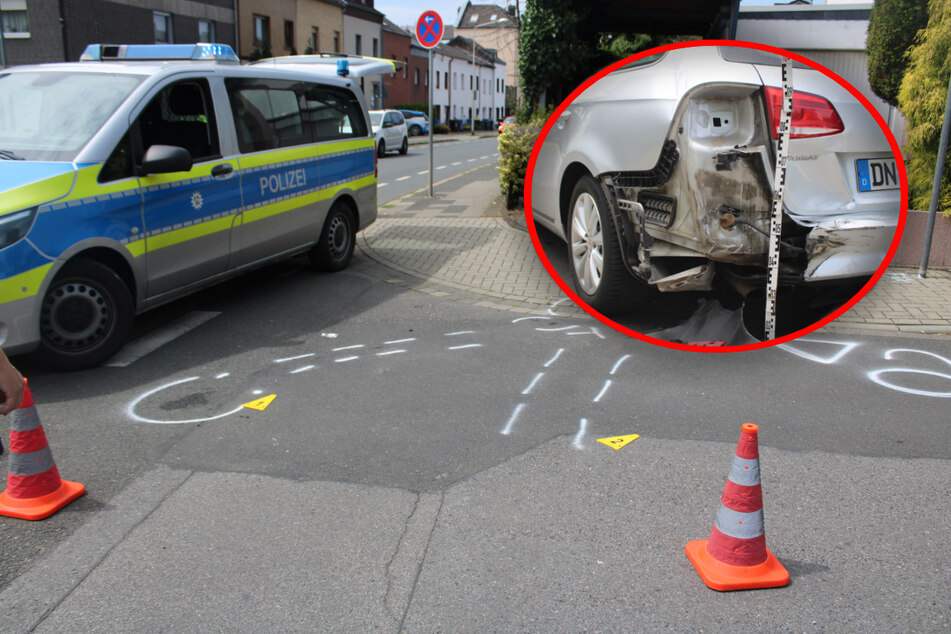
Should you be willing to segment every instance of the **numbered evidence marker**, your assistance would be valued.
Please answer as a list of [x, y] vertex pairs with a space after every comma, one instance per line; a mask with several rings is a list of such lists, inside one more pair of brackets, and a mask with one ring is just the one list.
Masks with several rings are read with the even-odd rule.
[[243, 404], [242, 407], [256, 410], [260, 411], [264, 411], [273, 401], [276, 397], [276, 393], [268, 396], [258, 399], [254, 401]]
[[630, 443], [639, 438], [639, 434], [630, 434], [632, 435], [627, 435], [597, 439], [597, 441], [616, 450], [619, 450]]

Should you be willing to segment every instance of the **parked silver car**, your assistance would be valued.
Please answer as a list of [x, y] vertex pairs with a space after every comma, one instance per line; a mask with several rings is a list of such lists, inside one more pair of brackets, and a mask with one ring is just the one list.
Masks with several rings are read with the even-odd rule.
[[[755, 49], [706, 45], [671, 50], [638, 60], [594, 82], [562, 112], [540, 145], [531, 177], [530, 197], [533, 219], [567, 242], [573, 286], [584, 301], [603, 313], [621, 299], [640, 293], [724, 289], [741, 297], [763, 293], [782, 92], [781, 57]], [[902, 204], [897, 164], [885, 134], [870, 113], [851, 93], [822, 72], [798, 63], [792, 73], [795, 93], [784, 204], [780, 277], [781, 287], [805, 289], [814, 296], [851, 288], [839, 305], [878, 269], [896, 233]]]

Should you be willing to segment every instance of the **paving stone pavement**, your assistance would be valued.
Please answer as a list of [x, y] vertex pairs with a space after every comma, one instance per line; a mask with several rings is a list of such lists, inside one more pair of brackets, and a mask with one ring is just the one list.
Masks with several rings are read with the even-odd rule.
[[[365, 261], [357, 266], [363, 271], [411, 289], [480, 306], [527, 314], [554, 314], [560, 316], [582, 316], [586, 314], [566, 297], [541, 264], [525, 229], [504, 219], [495, 170], [477, 169], [465, 174], [454, 186], [447, 182], [437, 184], [434, 198], [428, 197], [428, 188], [381, 207], [379, 220], [358, 235], [358, 248], [374, 262], [385, 266], [390, 272]], [[951, 336], [951, 270], [930, 268], [926, 278], [919, 278], [915, 268], [891, 267], [864, 298], [824, 330], [878, 333], [907, 333]]]

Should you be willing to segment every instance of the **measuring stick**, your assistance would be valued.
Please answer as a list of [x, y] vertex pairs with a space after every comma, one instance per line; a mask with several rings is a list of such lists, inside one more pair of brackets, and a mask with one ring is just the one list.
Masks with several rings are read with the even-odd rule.
[[776, 306], [780, 259], [780, 246], [783, 206], [783, 198], [787, 167], [788, 146], [790, 133], [790, 123], [793, 104], [792, 59], [783, 58], [782, 67], [782, 80], [783, 98], [779, 129], [779, 135], [774, 180], [772, 214], [771, 213], [767, 269], [767, 280], [765, 314], [765, 331], [767, 339], [774, 339], [776, 335]]

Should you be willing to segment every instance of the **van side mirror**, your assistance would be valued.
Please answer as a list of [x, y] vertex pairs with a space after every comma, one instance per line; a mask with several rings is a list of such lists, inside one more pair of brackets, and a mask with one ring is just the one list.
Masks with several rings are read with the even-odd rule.
[[184, 148], [176, 146], [160, 145], [151, 145], [146, 152], [141, 167], [142, 174], [155, 174], [187, 171], [191, 169], [193, 162], [191, 154]]

